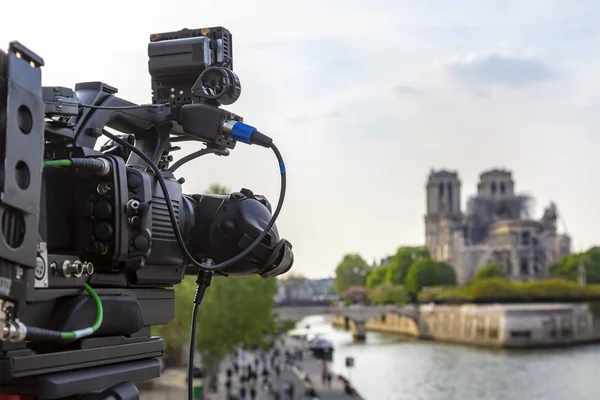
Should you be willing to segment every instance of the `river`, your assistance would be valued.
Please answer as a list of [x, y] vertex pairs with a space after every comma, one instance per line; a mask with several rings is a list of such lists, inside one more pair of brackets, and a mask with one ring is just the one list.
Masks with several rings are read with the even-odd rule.
[[[367, 400], [518, 400], [522, 399], [533, 400], [597, 400], [600, 396], [600, 345], [590, 345], [567, 348], [522, 351], [486, 349], [427, 341], [409, 340], [368, 331], [366, 343], [354, 343], [350, 333], [332, 327], [325, 317], [308, 317], [297, 324], [299, 329], [307, 329], [313, 334], [320, 333], [333, 342], [335, 348], [332, 366], [334, 371], [348, 376], [361, 395]], [[345, 367], [345, 358], [349, 356], [355, 358], [355, 366], [349, 370]]]

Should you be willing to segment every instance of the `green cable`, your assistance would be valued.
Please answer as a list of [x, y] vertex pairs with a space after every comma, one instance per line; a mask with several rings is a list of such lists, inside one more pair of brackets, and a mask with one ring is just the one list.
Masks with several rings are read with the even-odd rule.
[[[97, 309], [97, 313], [96, 320], [92, 326], [88, 328], [78, 330], [71, 332], [60, 332], [61, 338], [69, 340], [72, 339], [76, 339], [90, 335], [98, 329], [102, 323], [103, 317], [103, 309], [100, 298], [94, 290], [85, 282], [84, 287], [85, 289], [90, 295], [93, 299], [96, 305]], [[58, 161], [64, 161], [63, 159]]]
[[62, 167], [71, 166], [72, 162], [72, 161], [67, 159], [63, 159], [61, 160], [54, 160], [44, 161], [44, 167]]

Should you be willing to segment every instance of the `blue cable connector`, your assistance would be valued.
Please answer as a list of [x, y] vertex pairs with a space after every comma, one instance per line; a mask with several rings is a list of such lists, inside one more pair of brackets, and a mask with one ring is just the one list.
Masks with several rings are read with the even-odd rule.
[[233, 126], [231, 130], [231, 135], [234, 140], [248, 144], [252, 144], [252, 139], [253, 135], [257, 130], [256, 128], [247, 124], [240, 122], [236, 122]]
[[230, 135], [233, 140], [248, 144], [257, 145], [268, 148], [272, 145], [272, 139], [260, 132], [254, 127], [244, 123], [236, 121], [226, 121], [223, 125], [224, 132]]

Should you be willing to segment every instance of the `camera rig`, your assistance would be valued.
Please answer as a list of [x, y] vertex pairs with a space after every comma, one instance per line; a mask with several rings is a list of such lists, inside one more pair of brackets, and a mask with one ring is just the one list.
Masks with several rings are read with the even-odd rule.
[[[21, 399], [91, 398], [96, 399], [138, 399], [138, 391], [132, 383], [160, 376], [158, 357], [163, 356], [163, 340], [151, 335], [151, 325], [167, 324], [174, 316], [174, 286], [188, 274], [198, 275], [198, 290], [194, 308], [195, 312], [212, 275], [239, 275], [258, 274], [267, 279], [287, 272], [294, 262], [290, 243], [280, 237], [275, 223], [285, 196], [285, 168], [281, 154], [271, 139], [220, 106], [234, 103], [241, 94], [240, 80], [233, 71], [232, 35], [222, 27], [153, 34], [148, 45], [149, 71], [152, 78], [152, 104], [138, 105], [115, 96], [118, 90], [100, 82], [79, 83], [74, 90], [62, 87], [41, 87], [42, 58], [18, 42], [11, 42], [6, 53], [0, 51], [0, 305], [0, 400], [6, 393]], [[280, 199], [273, 212], [269, 200], [246, 189], [229, 195], [183, 194], [183, 179], [173, 175], [182, 164], [205, 154], [228, 155], [238, 142], [271, 148], [277, 157], [282, 179]], [[173, 163], [172, 152], [181, 149], [175, 144], [192, 141], [203, 143], [205, 147]], [[103, 135], [110, 140], [99, 147], [96, 143]]]

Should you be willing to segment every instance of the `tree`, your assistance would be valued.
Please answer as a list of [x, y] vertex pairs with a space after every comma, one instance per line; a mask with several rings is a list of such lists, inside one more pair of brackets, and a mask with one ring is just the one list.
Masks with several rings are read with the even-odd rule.
[[199, 309], [196, 342], [196, 349], [201, 353], [203, 365], [210, 376], [214, 376], [218, 371], [218, 366], [225, 356], [241, 345], [249, 347], [262, 345], [268, 335], [277, 329], [272, 311], [274, 304], [274, 298], [277, 288], [277, 283], [275, 279], [264, 279], [257, 276], [233, 276], [231, 277], [215, 277], [207, 290], [202, 304]]
[[360, 286], [364, 287], [366, 283], [366, 278], [370, 270], [370, 268], [366, 261], [358, 254], [355, 253], [345, 254], [342, 260], [338, 265], [335, 271], [336, 276], [335, 279], [336, 287], [339, 293], [344, 293], [345, 290], [351, 286]]
[[404, 287], [400, 285], [392, 285], [388, 283], [384, 283], [369, 291], [369, 298], [373, 304], [380, 304], [384, 305], [387, 304], [400, 305], [406, 303], [406, 291]]
[[185, 278], [181, 283], [174, 288], [175, 294], [175, 316], [167, 325], [153, 326], [153, 334], [161, 337], [165, 341], [166, 360], [169, 365], [175, 366], [181, 364], [182, 360], [181, 350], [190, 340], [189, 332], [191, 323], [191, 315], [193, 304], [193, 299], [196, 286], [195, 283], [195, 278], [190, 276]]
[[563, 257], [550, 267], [550, 271], [553, 275], [564, 278], [571, 281], [577, 281], [579, 265], [582, 261], [585, 268], [586, 274], [586, 281], [591, 284], [596, 283], [600, 283], [600, 248], [593, 247], [585, 252], [568, 255]]
[[585, 300], [589, 301], [592, 308], [600, 297], [600, 285], [589, 285], [581, 286], [574, 282], [567, 281], [563, 279], [553, 279], [524, 282], [514, 282], [501, 278], [492, 278], [472, 282], [470, 285], [459, 287], [441, 287], [421, 293], [420, 299], [426, 301], [436, 300], [469, 303], [478, 302], [516, 302], [549, 301], [553, 302], [560, 301], [568, 302]]
[[341, 297], [345, 302], [353, 304], [366, 304], [368, 297], [367, 291], [364, 287], [360, 286], [349, 286], [343, 293]]
[[[165, 342], [165, 349], [167, 353], [167, 363], [181, 364], [181, 350], [189, 341], [192, 307], [193, 309], [193, 299], [196, 288], [195, 277], [189, 275], [179, 284], [174, 287], [175, 295], [175, 316], [167, 325], [157, 326], [153, 326], [153, 334], [161, 337]], [[207, 191], [210, 194], [224, 194], [231, 193], [229, 189], [222, 185], [214, 183], [210, 185]], [[210, 293], [210, 287], [207, 292]]]
[[373, 289], [377, 287], [382, 284], [385, 280], [388, 268], [388, 265], [382, 265], [371, 269], [371, 270], [367, 277], [366, 284], [367, 289]]
[[394, 285], [402, 285], [405, 283], [409, 268], [416, 260], [427, 259], [430, 257], [428, 249], [425, 247], [419, 246], [417, 247], [400, 247], [392, 258], [389, 266], [387, 269], [385, 281]]
[[213, 183], [211, 184], [210, 184], [208, 189], [207, 192], [209, 194], [230, 194], [231, 190], [225, 186], [218, 183]]
[[477, 271], [474, 277], [475, 281], [486, 279], [497, 278], [506, 278], [506, 274], [503, 271], [496, 263], [491, 263], [484, 266]]
[[418, 294], [423, 287], [445, 285], [456, 285], [456, 277], [454, 269], [449, 264], [441, 263], [428, 259], [422, 259], [416, 261], [412, 266], [411, 264], [406, 280], [406, 288], [409, 293]]

